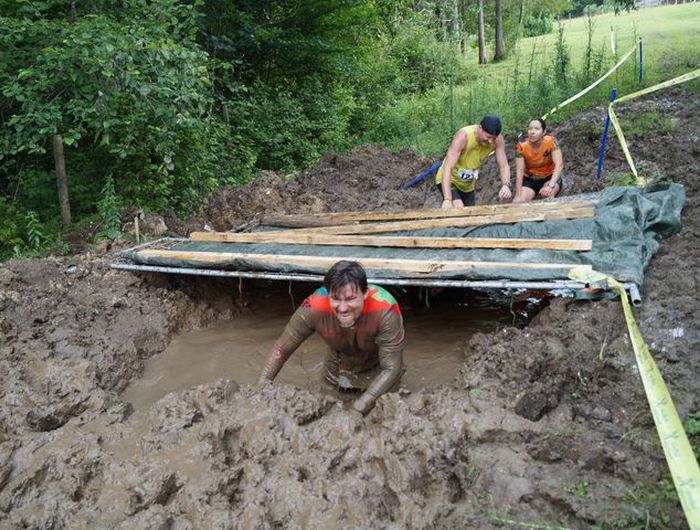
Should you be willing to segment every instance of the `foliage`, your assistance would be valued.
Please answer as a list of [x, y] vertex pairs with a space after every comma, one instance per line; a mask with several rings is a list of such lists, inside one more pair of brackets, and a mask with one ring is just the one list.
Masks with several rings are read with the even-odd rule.
[[26, 236], [28, 247], [32, 250], [37, 251], [44, 245], [47, 239], [46, 235], [42, 231], [40, 222], [37, 213], [31, 210], [26, 212], [25, 216], [26, 230]]
[[[160, 0], [146, 3], [139, 0], [128, 0], [123, 10], [106, 1], [101, 12], [75, 13], [73, 20], [55, 13], [51, 9], [22, 11], [21, 16], [0, 18], [0, 35], [9, 51], [0, 62], [1, 111], [9, 118], [0, 133], [0, 173], [4, 187], [19, 185], [13, 169], [23, 166], [30, 156], [46, 174], [50, 171], [52, 159], [46, 153], [51, 136], [60, 132], [66, 147], [66, 165], [72, 185], [83, 186], [80, 177], [85, 174], [97, 173], [97, 182], [104, 181], [104, 170], [111, 171], [117, 180], [125, 181], [124, 190], [127, 200], [155, 207], [173, 206], [184, 210], [190, 205], [194, 187], [191, 174], [201, 161], [177, 155], [190, 147], [193, 130], [204, 130], [212, 121], [208, 58], [193, 42], [196, 28], [194, 7], [171, 0]], [[76, 161], [87, 165], [85, 173], [76, 171]]]
[[554, 28], [555, 20], [551, 14], [544, 12], [539, 12], [535, 14], [529, 14], [524, 21], [524, 37], [532, 37], [547, 34], [552, 32]]
[[570, 8], [564, 14], [571, 16], [578, 16], [589, 13], [601, 13], [612, 10], [615, 14], [619, 14], [623, 10], [627, 12], [636, 9], [635, 4], [635, 0], [571, 0]]
[[[260, 168], [290, 172], [313, 163], [327, 151], [347, 149], [366, 141], [433, 154], [442, 152], [457, 126], [475, 122], [484, 112], [500, 113], [508, 131], [534, 114], [544, 113], [588, 84], [610, 65], [608, 28], [627, 16], [589, 19], [587, 28], [577, 20], [562, 22], [555, 34], [520, 40], [521, 33], [543, 32], [569, 5], [567, 0], [545, 0], [536, 3], [502, 2], [507, 58], [501, 65], [476, 66], [474, 3], [437, 1], [303, 0], [292, 2], [141, 0], [78, 2], [0, 0], [0, 183], [0, 212], [5, 220], [0, 231], [0, 257], [6, 257], [15, 245], [27, 249], [27, 211], [40, 212], [41, 226], [33, 225], [50, 241], [60, 228], [51, 143], [53, 134], [63, 135], [72, 213], [76, 223], [106, 212], [106, 196], [116, 203], [161, 211], [172, 208], [182, 215], [194, 213], [202, 198], [220, 186], [245, 184]], [[690, 7], [677, 6], [674, 25], [655, 46], [645, 46], [645, 84], [661, 74], [664, 79], [694, 66], [694, 50], [682, 36], [694, 27]], [[632, 61], [602, 85], [556, 116], [605, 100], [613, 81], [621, 94], [640, 87]], [[636, 42], [637, 35], [656, 35], [660, 17], [646, 16], [618, 27], [618, 50]], [[485, 3], [486, 41], [493, 43], [494, 3]], [[661, 122], [643, 122], [638, 128], [669, 126]], [[632, 137], [637, 126], [630, 122], [622, 125]], [[623, 29], [629, 26], [636, 29], [631, 38]]]
[[378, 22], [373, 2], [354, 0], [339, 2], [332, 0], [301, 0], [294, 2], [260, 2], [253, 0], [237, 0], [228, 2], [205, 2], [202, 6], [200, 41], [211, 56], [223, 61], [233, 61], [239, 64], [231, 78], [247, 84], [259, 82], [274, 86], [291, 83], [297, 85], [308, 77], [333, 78], [343, 74], [351, 65], [355, 54], [362, 50], [362, 34]]
[[96, 236], [97, 240], [108, 238], [115, 239], [121, 234], [120, 204], [115, 189], [112, 175], [109, 175], [101, 192], [101, 196], [98, 205], [98, 212], [102, 222], [102, 230]]
[[569, 50], [566, 44], [564, 33], [564, 26], [559, 22], [557, 29], [557, 36], [555, 44], [555, 57], [553, 62], [554, 80], [560, 86], [567, 86], [570, 60]]
[[281, 88], [274, 89], [261, 83], [254, 86], [254, 95], [250, 103], [235, 110], [236, 115], [243, 117], [243, 122], [247, 124], [241, 131], [254, 147], [257, 159], [267, 168], [276, 170], [289, 171], [312, 164], [327, 150], [338, 150], [347, 147], [347, 140], [345, 136], [352, 102], [347, 92], [340, 87], [324, 87], [319, 79], [316, 83], [295, 94]]
[[8, 257], [12, 255], [14, 249], [23, 245], [19, 223], [19, 214], [16, 207], [9, 203], [4, 197], [0, 196], [0, 216], [4, 220], [0, 225], [0, 260]]
[[696, 458], [696, 459], [700, 459], [700, 408], [696, 403], [695, 409], [691, 411], [685, 419], [683, 425]]

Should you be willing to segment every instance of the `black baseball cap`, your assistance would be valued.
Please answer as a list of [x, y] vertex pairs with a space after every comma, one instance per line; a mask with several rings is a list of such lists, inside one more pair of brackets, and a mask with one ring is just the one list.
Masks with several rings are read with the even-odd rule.
[[500, 118], [494, 115], [486, 115], [481, 119], [480, 125], [485, 132], [489, 134], [497, 136], [501, 133], [502, 126]]

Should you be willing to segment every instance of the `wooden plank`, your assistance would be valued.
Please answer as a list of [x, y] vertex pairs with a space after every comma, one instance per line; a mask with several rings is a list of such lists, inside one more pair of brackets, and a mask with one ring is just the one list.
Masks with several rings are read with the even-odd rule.
[[506, 224], [530, 221], [543, 221], [582, 218], [590, 218], [595, 216], [595, 208], [574, 208], [567, 210], [558, 210], [538, 212], [528, 212], [504, 213], [480, 216], [472, 216], [456, 218], [399, 221], [380, 223], [355, 224], [324, 227], [304, 228], [295, 230], [297, 233], [350, 234], [364, 234], [433, 228], [453, 228], [491, 224]]
[[580, 200], [576, 201], [561, 202], [538, 201], [515, 204], [502, 204], [467, 207], [459, 209], [438, 209], [412, 210], [400, 212], [331, 212], [315, 214], [293, 215], [265, 215], [262, 220], [263, 224], [288, 227], [321, 226], [344, 224], [350, 224], [356, 222], [442, 218], [472, 216], [522, 211], [535, 212], [595, 206], [598, 201], [590, 200]]
[[382, 236], [336, 235], [301, 233], [291, 230], [283, 232], [230, 233], [212, 232], [193, 232], [190, 236], [191, 241], [199, 241], [233, 243], [266, 243], [353, 246], [384, 247], [417, 248], [497, 248], [587, 251], [592, 249], [592, 241], [581, 239], [544, 239], [433, 237]]
[[[396, 259], [353, 257], [343, 257], [342, 259], [358, 261], [368, 270], [377, 269], [389, 270], [409, 274], [425, 275], [440, 272], [461, 272], [474, 269], [509, 269], [546, 270], [580, 268], [591, 270], [591, 265], [543, 263], [497, 262], [420, 260], [410, 259]], [[147, 258], [155, 257], [215, 264], [239, 259], [258, 262], [262, 264], [287, 265], [306, 267], [329, 268], [340, 259], [336, 256], [278, 255], [247, 253], [232, 253], [177, 251], [170, 250], [144, 249], [136, 253], [141, 256]]]

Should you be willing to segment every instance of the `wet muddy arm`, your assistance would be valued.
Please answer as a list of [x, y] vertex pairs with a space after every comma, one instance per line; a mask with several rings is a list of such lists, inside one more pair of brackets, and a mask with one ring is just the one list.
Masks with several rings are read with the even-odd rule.
[[291, 318], [283, 333], [275, 342], [272, 349], [260, 378], [260, 382], [272, 381], [277, 375], [286, 361], [294, 352], [306, 338], [310, 336], [315, 330], [314, 315], [310, 308], [300, 307]]
[[522, 193], [522, 189], [524, 177], [526, 169], [525, 161], [521, 152], [516, 152], [515, 164], [516, 166], [515, 191], [515, 196], [516, 200], [520, 200], [520, 197]]
[[375, 341], [379, 348], [378, 356], [381, 369], [379, 373], [359, 399], [354, 402], [353, 408], [363, 414], [367, 413], [373, 406], [378, 397], [390, 390], [399, 382], [403, 369], [403, 357], [404, 335], [403, 321], [400, 314], [388, 311], [382, 321], [380, 331]]

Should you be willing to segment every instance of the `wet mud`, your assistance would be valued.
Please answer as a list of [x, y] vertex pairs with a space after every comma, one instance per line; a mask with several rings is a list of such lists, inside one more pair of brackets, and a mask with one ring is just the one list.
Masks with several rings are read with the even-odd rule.
[[[270, 283], [263, 286], [259, 284], [253, 288], [265, 290], [264, 297], [230, 321], [220, 321], [203, 329], [186, 333], [175, 337], [165, 351], [149, 359], [141, 376], [134, 380], [122, 394], [121, 399], [132, 404], [135, 409], [146, 408], [171, 392], [177, 392], [221, 378], [234, 379], [239, 385], [255, 385], [272, 346], [294, 311], [301, 297], [289, 296], [286, 286]], [[402, 391], [413, 392], [429, 387], [450, 383], [464, 361], [463, 346], [465, 341], [476, 332], [490, 333], [499, 327], [500, 323], [512, 321], [512, 316], [507, 308], [473, 308], [465, 304], [438, 303], [429, 308], [424, 304], [411, 305], [407, 302], [403, 304], [403, 314], [406, 330], [406, 342], [403, 360], [405, 369], [400, 386]], [[353, 393], [338, 392], [324, 381], [324, 362], [328, 348], [318, 335], [313, 335], [302, 344], [286, 363], [275, 381], [317, 392], [324, 392], [336, 398], [357, 399]], [[311, 292], [313, 285], [308, 283], [307, 291]], [[301, 288], [297, 286], [294, 290], [301, 294]], [[399, 298], [405, 292], [395, 292]], [[282, 304], [286, 297], [289, 303]]]
[[[291, 308], [286, 285], [244, 284], [228, 280], [133, 274], [111, 270], [108, 265], [123, 242], [106, 252], [86, 252], [66, 257], [12, 260], [0, 269], [0, 528], [151, 528], [156, 529], [255, 528], [518, 528], [524, 524], [572, 528], [687, 528], [678, 504], [663, 498], [665, 466], [618, 302], [554, 298], [526, 311], [522, 301], [499, 306], [507, 317], [497, 316], [482, 302], [470, 308], [494, 326], [461, 334], [455, 323], [429, 322], [429, 313], [457, 311], [470, 298], [448, 291], [434, 295], [429, 305], [414, 293], [398, 293], [408, 319], [421, 314], [432, 327], [436, 345], [449, 345], [461, 359], [447, 382], [386, 394], [364, 421], [352, 416], [342, 398], [290, 380], [259, 388], [221, 368], [185, 389], [186, 382], [135, 405], [125, 397], [130, 385], [145, 381], [150, 367], [174, 340], [256, 315], [263, 327], [268, 294], [280, 303], [268, 320], [275, 327]], [[698, 203], [699, 105], [694, 95], [674, 92], [629, 103], [619, 114], [654, 111], [673, 119], [674, 127], [627, 139], [638, 166], [685, 185], [687, 196], [681, 232], [663, 241], [648, 269], [636, 319], [682, 416], [697, 408], [700, 324], [697, 266], [700, 249], [700, 208]], [[410, 153], [393, 154], [372, 146], [347, 155], [330, 155], [292, 181], [267, 172], [242, 190], [221, 190], [191, 221], [165, 219], [170, 233], [208, 226], [227, 230], [264, 213], [415, 208], [438, 203], [428, 182], [404, 193], [396, 188], [431, 163]], [[596, 190], [607, 182], [594, 180], [597, 149], [595, 129], [605, 114], [601, 107], [555, 128], [563, 149], [569, 193]], [[487, 165], [477, 188], [478, 203], [494, 202], [497, 185], [495, 168]], [[626, 170], [623, 154], [613, 138], [606, 159], [606, 176]], [[413, 337], [427, 350], [433, 337], [425, 332]], [[265, 339], [240, 344], [261, 353]], [[188, 371], [187, 361], [174, 369]], [[238, 348], [231, 339], [223, 348]]]

